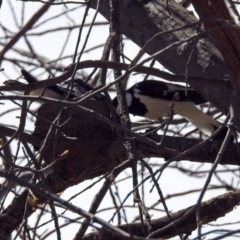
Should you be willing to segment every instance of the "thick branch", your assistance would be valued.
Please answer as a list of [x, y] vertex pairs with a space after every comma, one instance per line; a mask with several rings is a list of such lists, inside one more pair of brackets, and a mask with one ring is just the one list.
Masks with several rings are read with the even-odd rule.
[[[211, 199], [202, 203], [201, 206], [201, 224], [205, 224], [224, 216], [231, 211], [239, 204], [240, 198], [240, 191], [234, 191]], [[160, 238], [170, 238], [175, 236], [181, 233], [184, 234], [189, 234], [196, 229], [196, 214], [194, 210], [185, 218], [183, 217], [193, 206], [187, 208], [171, 214], [173, 221], [179, 221], [182, 217], [182, 220], [177, 224], [178, 234], [173, 227], [166, 228], [164, 231], [153, 237]], [[87, 240], [93, 239], [97, 240], [99, 239], [104, 240], [109, 239], [120, 240], [124, 239], [115, 235], [115, 234], [104, 229], [100, 231], [94, 232], [87, 235], [82, 239]], [[130, 224], [119, 226], [119, 228], [125, 231], [134, 235], [144, 237], [142, 233], [142, 227], [140, 223], [136, 223], [134, 224]], [[171, 222], [167, 216], [158, 219], [152, 220], [152, 226], [154, 231], [164, 228], [170, 224]], [[147, 226], [145, 223], [145, 227], [147, 230]]]
[[[197, 27], [190, 27], [177, 32], [173, 30], [179, 27], [186, 26], [198, 21], [188, 10], [187, 10], [172, 0], [168, 0], [168, 10], [166, 10], [166, 0], [152, 0], [145, 5], [137, 3], [134, 1], [122, 1], [122, 15], [123, 22], [122, 26], [122, 30], [125, 35], [141, 47], [152, 37], [157, 33], [172, 29], [172, 31], [159, 36], [146, 48], [146, 52], [150, 55], [178, 41], [185, 40], [196, 33]], [[195, 51], [192, 56], [188, 70], [188, 74], [191, 76], [225, 79], [228, 74], [228, 72], [223, 60], [219, 52], [211, 40], [210, 37], [204, 36], [204, 39], [199, 39], [196, 45]], [[173, 46], [156, 58], [162, 65], [175, 74], [186, 74], [186, 64], [191, 53], [194, 43], [185, 41]], [[205, 87], [200, 80], [198, 84], [190, 84], [203, 95], [209, 101], [226, 114], [229, 108], [231, 96], [231, 91], [228, 89], [224, 89], [221, 93], [217, 85]], [[102, 0], [100, 4], [100, 12], [105, 18], [109, 19], [108, 0]], [[91, 6], [95, 8], [97, 0], [91, 0]], [[237, 124], [240, 128], [240, 110], [237, 119]]]
[[[27, 84], [23, 85], [9, 86], [0, 86], [0, 91], [20, 91], [33, 90], [42, 87], [46, 87], [54, 85], [61, 83], [71, 77], [75, 66], [77, 70], [88, 68], [104, 68], [117, 70], [119, 71], [124, 70], [128, 70], [129, 64], [119, 63], [115, 62], [101, 61], [97, 60], [93, 61], [92, 60], [88, 60], [77, 63], [77, 65], [73, 64], [69, 66], [63, 74], [57, 77], [53, 77], [50, 79], [42, 80], [35, 83]], [[143, 66], [137, 66], [133, 72], [141, 73], [151, 75], [157, 77], [162, 78], [169, 81], [180, 82], [182, 83], [185, 82], [185, 75], [174, 75], [169, 73], [165, 71], [162, 71], [156, 68], [152, 68]], [[200, 80], [206, 85], [218, 85], [219, 88], [228, 88], [229, 86], [228, 82], [223, 80], [212, 78], [204, 78], [189, 76], [188, 80], [190, 84], [197, 84]]]
[[[211, 33], [211, 37], [213, 38], [225, 61], [229, 71], [230, 76], [230, 80], [233, 88], [236, 84], [236, 81], [239, 74], [240, 60], [239, 56], [240, 52], [239, 37], [240, 39], [240, 29], [235, 26], [229, 26], [228, 28], [220, 29]], [[228, 21], [233, 20], [226, 5], [223, 0], [205, 1], [205, 4], [203, 6], [202, 1], [194, 0], [192, 2], [193, 6], [194, 4], [195, 9], [201, 17], [203, 21], [204, 27], [207, 30], [213, 29], [217, 27], [224, 26]]]
[[[151, 157], [156, 157], [168, 159], [172, 158], [174, 155], [164, 149], [166, 148], [164, 147], [176, 150], [176, 152], [180, 153], [195, 146], [201, 142], [201, 140], [179, 137], [165, 136], [164, 141], [162, 147], [156, 148], [153, 147], [148, 144], [143, 142], [138, 139], [137, 142], [137, 150], [139, 156], [148, 158]], [[215, 140], [210, 142], [204, 146], [180, 160], [178, 161], [187, 160], [194, 162], [204, 162], [213, 163], [213, 162], [220, 147], [221, 142]], [[237, 145], [230, 142], [227, 148], [221, 164], [226, 164], [240, 166], [240, 161], [236, 146]], [[122, 145], [116, 140], [111, 143], [111, 146], [107, 146], [108, 142], [107, 141], [105, 147], [110, 149], [112, 156], [121, 156], [123, 151]], [[38, 148], [41, 146], [41, 141], [38, 137], [30, 135], [31, 134], [24, 133], [24, 137], [27, 142], [33, 145]], [[17, 131], [0, 125], [0, 129], [3, 134], [10, 137]], [[162, 136], [156, 134], [149, 137], [150, 139], [160, 143]], [[108, 161], [110, 168], [112, 165], [111, 161]]]
[[[175, 156], [170, 154], [168, 150], [167, 152], [164, 148], [168, 148], [176, 150], [176, 152], [181, 153], [195, 146], [201, 142], [201, 140], [193, 139], [189, 139], [181, 137], [175, 137], [165, 136], [164, 139], [163, 146], [158, 148], [154, 148], [146, 144], [139, 141], [137, 142], [137, 146], [138, 154], [142, 157], [147, 157], [145, 158], [154, 157], [159, 157], [164, 158], [167, 160]], [[187, 160], [192, 162], [209, 163], [213, 163], [221, 145], [221, 141], [214, 140], [209, 142], [205, 145], [200, 148], [189, 154], [183, 158], [176, 160], [177, 161]], [[240, 158], [238, 154], [236, 144], [229, 143], [222, 160], [220, 164], [226, 165], [227, 164], [240, 166]], [[150, 138], [160, 143], [162, 137], [161, 135], [155, 135]]]

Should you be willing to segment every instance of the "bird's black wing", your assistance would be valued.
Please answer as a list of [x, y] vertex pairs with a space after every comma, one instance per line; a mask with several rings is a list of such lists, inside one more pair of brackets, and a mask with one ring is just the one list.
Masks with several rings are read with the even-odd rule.
[[[83, 80], [81, 79], [75, 79], [72, 81], [73, 80], [68, 80], [63, 83], [63, 86], [65, 86], [69, 84], [73, 84], [73, 90], [78, 97], [80, 97], [86, 93], [92, 91], [94, 91], [94, 88]], [[98, 99], [99, 100], [105, 100], [105, 96], [101, 94], [97, 94], [94, 98]]]
[[137, 83], [130, 88], [126, 90], [132, 94], [137, 93], [139, 94], [148, 96], [152, 98], [159, 98], [165, 100], [172, 101], [173, 99], [176, 101], [190, 101], [196, 104], [201, 104], [207, 102], [204, 98], [203, 98], [193, 89], [188, 87], [187, 90], [187, 96], [186, 94], [185, 87], [179, 85], [171, 84], [154, 80], [148, 80]]
[[[68, 90], [57, 85], [52, 85], [54, 86], [48, 86], [47, 88], [55, 92], [61, 96], [63, 97], [68, 95], [67, 94]], [[38, 82], [38, 80], [28, 72], [23, 69], [22, 68], [21, 72], [24, 78], [29, 84]], [[78, 95], [74, 95], [74, 92], [70, 92], [70, 96], [68, 97], [72, 98], [77, 96]]]

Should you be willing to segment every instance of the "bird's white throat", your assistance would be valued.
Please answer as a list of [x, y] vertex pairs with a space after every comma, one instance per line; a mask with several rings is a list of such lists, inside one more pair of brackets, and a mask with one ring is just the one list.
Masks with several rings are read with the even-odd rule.
[[133, 97], [131, 93], [126, 92], [126, 100], [128, 108], [130, 106], [131, 106], [133, 99]]

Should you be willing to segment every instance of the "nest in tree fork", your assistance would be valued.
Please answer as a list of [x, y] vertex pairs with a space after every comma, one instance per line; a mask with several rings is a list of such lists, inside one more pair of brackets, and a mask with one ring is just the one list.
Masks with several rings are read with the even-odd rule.
[[[70, 152], [61, 160], [56, 162], [52, 167], [53, 171], [48, 177], [49, 182], [53, 192], [60, 192], [68, 187], [79, 183], [85, 180], [99, 176], [108, 172], [122, 161], [126, 159], [126, 152], [122, 144], [117, 140], [116, 135], [110, 126], [90, 115], [72, 108], [63, 108], [58, 124], [60, 128], [54, 130], [54, 133], [47, 145], [44, 154], [44, 159], [46, 164], [50, 164], [60, 155], [67, 150]], [[42, 119], [46, 119], [52, 122], [59, 115], [60, 107], [55, 104], [44, 104], [39, 108], [38, 113], [39, 118], [37, 118], [33, 135], [42, 140], [45, 138], [50, 127], [49, 123]], [[105, 117], [109, 118], [109, 111], [106, 102], [94, 99], [90, 99], [81, 105], [87, 108], [91, 109], [99, 113]]]

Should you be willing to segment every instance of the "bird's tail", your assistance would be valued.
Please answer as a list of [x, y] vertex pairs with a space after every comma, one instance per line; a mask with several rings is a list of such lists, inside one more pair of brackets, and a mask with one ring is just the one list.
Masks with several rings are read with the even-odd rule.
[[185, 108], [181, 108], [181, 110], [177, 113], [187, 119], [191, 122], [202, 132], [206, 135], [209, 136], [213, 135], [212, 134], [221, 124], [216, 120], [212, 117], [206, 114], [197, 108], [194, 104], [190, 103], [186, 103], [189, 105]]
[[197, 114], [198, 118], [196, 119], [191, 118], [187, 118], [188, 120], [198, 127], [200, 131], [204, 133], [205, 135], [210, 136], [211, 136], [216, 129], [220, 126], [220, 123], [216, 120], [210, 116], [206, 114], [199, 110], [197, 111], [201, 112]]

